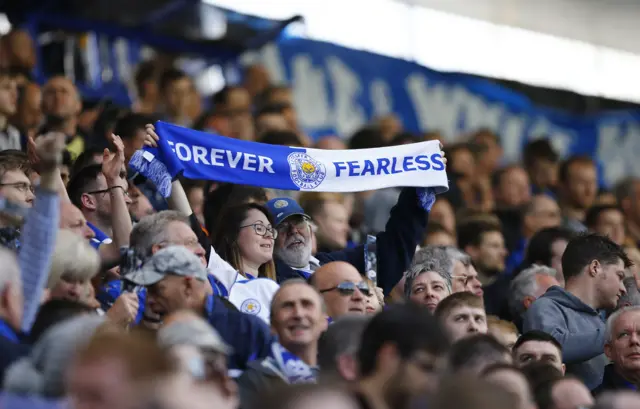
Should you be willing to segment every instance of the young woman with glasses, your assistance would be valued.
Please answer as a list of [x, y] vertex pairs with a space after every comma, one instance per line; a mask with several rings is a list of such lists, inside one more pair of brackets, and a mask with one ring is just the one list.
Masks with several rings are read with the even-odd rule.
[[[218, 228], [213, 237], [214, 248], [217, 255], [212, 253], [210, 257], [210, 270], [223, 285], [228, 293], [228, 298], [240, 311], [260, 316], [268, 322], [271, 298], [277, 289], [275, 266], [273, 260], [274, 243], [278, 233], [274, 227], [270, 213], [261, 205], [254, 202], [228, 208], [221, 216]], [[218, 256], [226, 261], [235, 271], [213, 266], [216, 262]]]

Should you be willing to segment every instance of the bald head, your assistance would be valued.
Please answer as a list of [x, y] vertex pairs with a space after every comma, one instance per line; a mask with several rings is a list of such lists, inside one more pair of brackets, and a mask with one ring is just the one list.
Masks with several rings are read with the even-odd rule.
[[341, 261], [335, 261], [323, 265], [312, 275], [310, 284], [321, 291], [324, 289], [336, 286], [343, 281], [351, 281], [357, 283], [363, 279], [359, 272], [352, 264]]
[[364, 291], [368, 292], [368, 287], [362, 276], [354, 266], [348, 263], [340, 261], [325, 264], [318, 269], [311, 277], [310, 284], [320, 291], [326, 305], [328, 315], [334, 319], [346, 314], [364, 314], [366, 301]]
[[95, 237], [95, 234], [92, 229], [88, 226], [85, 218], [79, 208], [78, 208], [70, 202], [66, 201], [62, 201], [60, 205], [60, 211], [59, 228], [69, 230], [76, 234], [89, 240]]

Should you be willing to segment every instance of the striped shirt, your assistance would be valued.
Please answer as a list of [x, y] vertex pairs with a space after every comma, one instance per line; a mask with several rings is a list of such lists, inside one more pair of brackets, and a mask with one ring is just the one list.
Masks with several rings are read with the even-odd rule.
[[36, 195], [33, 208], [29, 211], [22, 229], [20, 238], [21, 246], [18, 256], [18, 261], [21, 272], [24, 298], [24, 310], [22, 325], [22, 331], [28, 333], [32, 326], [39, 308], [48, 277], [50, 264], [54, 252], [59, 223], [60, 202], [58, 194], [44, 189], [37, 188]]

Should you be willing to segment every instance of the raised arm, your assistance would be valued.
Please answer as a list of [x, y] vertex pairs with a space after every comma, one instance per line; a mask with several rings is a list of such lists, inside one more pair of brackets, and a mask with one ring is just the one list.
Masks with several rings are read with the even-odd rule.
[[64, 134], [51, 133], [40, 137], [33, 147], [37, 158], [40, 175], [40, 183], [37, 189], [33, 208], [29, 212], [21, 232], [20, 240], [22, 244], [18, 258], [22, 277], [24, 300], [24, 310], [22, 328], [23, 332], [29, 332], [37, 314], [48, 277], [49, 269], [55, 245], [59, 222], [59, 209], [60, 199], [58, 195], [60, 176], [59, 167], [62, 162], [62, 152], [64, 148]]
[[128, 246], [131, 232], [133, 227], [128, 208], [128, 204], [126, 179], [122, 177], [122, 173], [125, 168], [124, 150], [124, 146], [120, 137], [116, 135], [112, 135], [112, 141], [115, 148], [115, 152], [111, 152], [107, 149], [104, 150], [103, 157], [102, 172], [105, 177], [109, 191], [111, 202], [112, 216], [113, 242], [100, 246], [100, 255], [105, 262], [113, 261], [120, 259], [120, 248]]
[[[195, 233], [201, 246], [205, 249], [207, 261], [209, 259], [211, 252], [211, 243], [208, 237], [203, 231], [201, 226], [194, 214], [185, 191], [179, 179], [172, 182], [172, 187], [171, 194], [168, 199], [168, 203], [169, 209], [178, 211], [189, 218], [191, 227]], [[146, 135], [145, 144], [149, 146], [157, 146], [156, 143], [159, 138], [155, 131], [155, 127], [151, 124], [146, 124]]]

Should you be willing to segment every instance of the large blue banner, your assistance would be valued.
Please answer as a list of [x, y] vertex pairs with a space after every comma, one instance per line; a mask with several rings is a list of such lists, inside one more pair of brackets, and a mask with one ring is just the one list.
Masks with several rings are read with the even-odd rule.
[[519, 160], [523, 145], [530, 139], [546, 135], [550, 136], [558, 152], [564, 156], [572, 154], [587, 154], [597, 159], [601, 165], [603, 181], [609, 185], [627, 175], [640, 175], [640, 161], [636, 160], [636, 154], [640, 154], [640, 111], [620, 111], [587, 117], [575, 116], [533, 105], [525, 96], [488, 81], [467, 75], [438, 72], [410, 62], [305, 39], [286, 39], [262, 49], [258, 57], [267, 68], [275, 81], [292, 85], [300, 123], [311, 135], [334, 134], [347, 137], [376, 116], [393, 112], [401, 118], [408, 131], [440, 131], [449, 141], [467, 132], [483, 127], [496, 131], [501, 136], [507, 162]]

